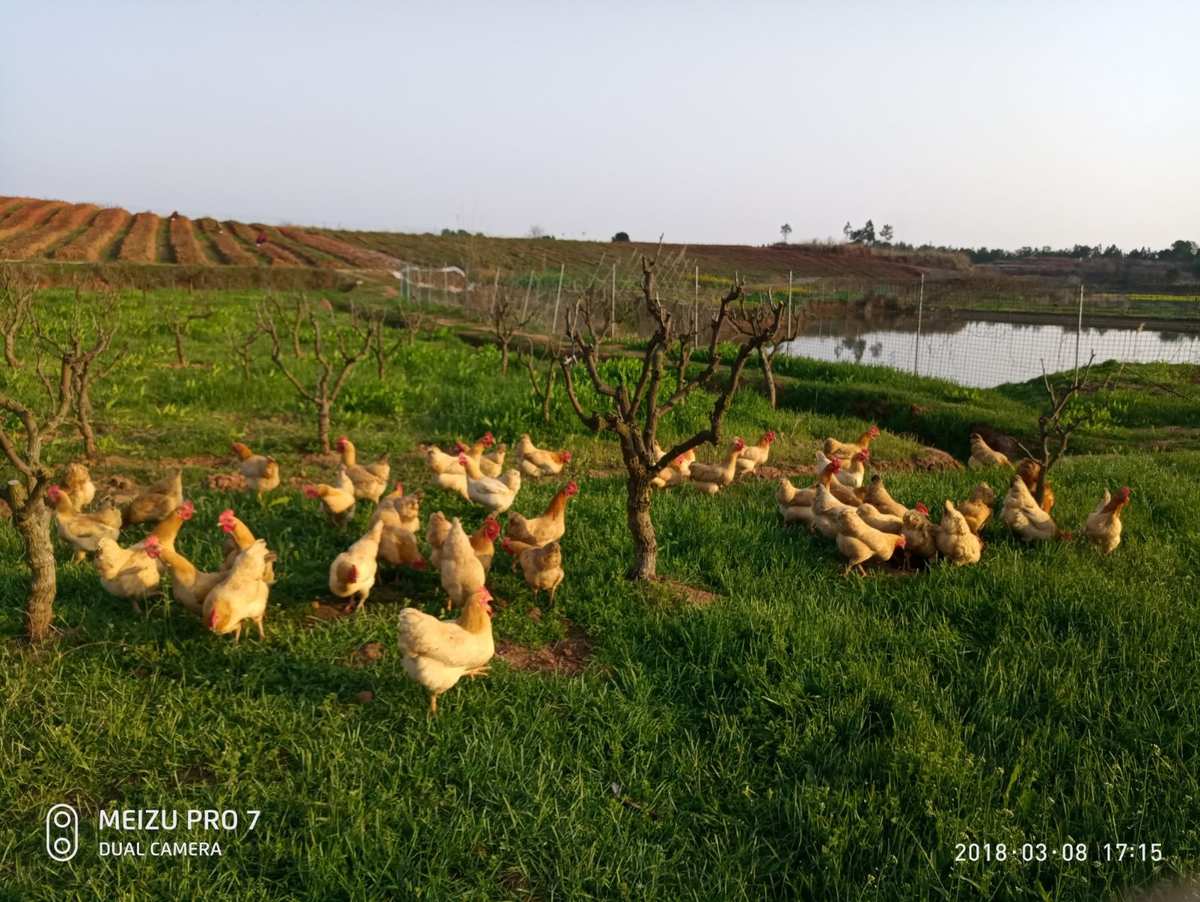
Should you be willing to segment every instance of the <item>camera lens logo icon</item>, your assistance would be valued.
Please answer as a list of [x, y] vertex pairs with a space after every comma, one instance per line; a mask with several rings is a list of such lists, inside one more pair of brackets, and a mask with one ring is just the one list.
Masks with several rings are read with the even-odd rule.
[[78, 814], [74, 808], [66, 804], [58, 804], [51, 808], [46, 814], [46, 849], [51, 858], [60, 862], [70, 861], [78, 852]]

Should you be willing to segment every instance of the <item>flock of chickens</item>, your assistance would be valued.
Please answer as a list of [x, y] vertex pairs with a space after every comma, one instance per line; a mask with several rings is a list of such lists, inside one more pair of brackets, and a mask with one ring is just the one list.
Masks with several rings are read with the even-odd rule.
[[[537, 518], [510, 512], [524, 480], [560, 476], [572, 458], [569, 452], [538, 449], [526, 434], [515, 445], [515, 466], [504, 469], [507, 449], [489, 433], [470, 445], [459, 442], [452, 454], [434, 446], [420, 446], [436, 485], [484, 509], [485, 516], [472, 532], [438, 510], [429, 517], [424, 533], [428, 556], [421, 551], [421, 497], [397, 483], [388, 495], [390, 468], [387, 458], [360, 465], [354, 444], [344, 436], [336, 442], [341, 461], [332, 484], [306, 484], [304, 494], [317, 501], [334, 527], [348, 526], [360, 502], [375, 505], [367, 531], [329, 564], [329, 589], [352, 611], [362, 610], [384, 564], [393, 568], [438, 569], [448, 611], [458, 608], [458, 617], [448, 622], [411, 607], [401, 610], [399, 640], [405, 672], [428, 691], [431, 711], [436, 713], [438, 697], [465, 676], [483, 676], [495, 651], [491, 625], [491, 594], [485, 584], [502, 530], [496, 515], [508, 512], [501, 545], [535, 595], [544, 590], [552, 601], [564, 578], [562, 550], [567, 503], [579, 490], [574, 480], [566, 483]], [[74, 549], [77, 562], [91, 553], [103, 589], [134, 604], [159, 591], [163, 573], [170, 571], [172, 597], [216, 634], [232, 634], [237, 642], [246, 623], [253, 623], [261, 639], [276, 557], [230, 509], [221, 513], [217, 524], [226, 535], [222, 565], [216, 571], [202, 572], [175, 547], [179, 531], [194, 514], [193, 503], [185, 499], [180, 471], [147, 489], [113, 492], [105, 508], [87, 513], [97, 491], [85, 466], [72, 462], [48, 493], [60, 537]], [[776, 499], [785, 523], [801, 523], [835, 542], [849, 573], [873, 561], [889, 562], [902, 550], [905, 563], [942, 557], [956, 565], [978, 562], [984, 548], [979, 534], [992, 515], [995, 492], [982, 482], [965, 502], [946, 501], [940, 523], [935, 524], [923, 503], [909, 508], [892, 498], [879, 475], [866, 479], [871, 443], [880, 431], [872, 426], [852, 444], [828, 438], [817, 453], [817, 482], [804, 489], [781, 477]], [[776, 434], [771, 430], [751, 447], [737, 437], [721, 463], [697, 463], [694, 450], [675, 459], [653, 482], [660, 490], [687, 483], [704, 494], [714, 494], [767, 462]], [[1035, 460], [1019, 463], [999, 517], [1025, 542], [1070, 537], [1053, 522], [1054, 491], [1046, 484], [1041, 506], [1031, 494], [1041, 473]], [[1120, 543], [1122, 511], [1131, 493], [1123, 487], [1114, 498], [1107, 492], [1084, 526], [1086, 536], [1106, 554]], [[260, 497], [281, 484], [278, 463], [239, 442], [231, 445], [247, 489]], [[1008, 459], [972, 434], [971, 467], [1011, 466]], [[153, 523], [148, 536], [127, 548], [117, 543], [121, 528]]]
[[[979, 562], [985, 545], [979, 535], [992, 516], [996, 494], [989, 484], [981, 481], [964, 502], [945, 501], [943, 518], [935, 524], [923, 502], [908, 508], [890, 495], [878, 473], [865, 481], [870, 445], [879, 432], [872, 426], [854, 444], [828, 439], [817, 453], [817, 480], [811, 487], [800, 489], [782, 477], [775, 498], [785, 523], [804, 523], [812, 531], [833, 540], [846, 561], [845, 574], [853, 570], [864, 574], [867, 562], [889, 562], [902, 550], [905, 564], [942, 557], [956, 566]], [[1073, 538], [1071, 533], [1060, 530], [1050, 514], [1056, 501], [1051, 485], [1045, 483], [1041, 505], [1033, 496], [1041, 474], [1041, 464], [1029, 458], [1019, 462], [1001, 506], [1000, 519], [1024, 542]], [[1085, 521], [1084, 534], [1104, 554], [1110, 553], [1119, 545], [1122, 531], [1121, 512], [1129, 502], [1131, 490], [1124, 486], [1113, 497], [1106, 488], [1099, 504]], [[970, 468], [1013, 467], [1008, 457], [990, 448], [979, 434], [971, 434]]]

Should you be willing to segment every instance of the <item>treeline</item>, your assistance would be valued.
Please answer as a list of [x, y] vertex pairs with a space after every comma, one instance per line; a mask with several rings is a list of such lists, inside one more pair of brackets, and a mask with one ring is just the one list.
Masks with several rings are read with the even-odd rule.
[[1026, 246], [1013, 250], [983, 247], [962, 249], [969, 257], [972, 263], [986, 263], [1044, 257], [1083, 259], [1105, 258], [1110, 259], [1151, 260], [1190, 264], [1200, 272], [1200, 256], [1196, 242], [1181, 239], [1175, 241], [1167, 248], [1156, 250], [1146, 247], [1132, 249], [1127, 252], [1114, 244], [1108, 246], [1077, 244], [1070, 248], [1034, 247]]

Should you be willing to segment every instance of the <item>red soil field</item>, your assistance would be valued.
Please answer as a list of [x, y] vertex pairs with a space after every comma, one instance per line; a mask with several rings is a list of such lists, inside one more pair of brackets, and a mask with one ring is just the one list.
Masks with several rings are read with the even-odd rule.
[[359, 248], [337, 239], [292, 228], [280, 228], [279, 231], [286, 237], [295, 242], [306, 245], [341, 259], [353, 266], [365, 268], [391, 267], [397, 262], [383, 254]]
[[0, 226], [0, 242], [11, 236], [39, 227], [43, 224], [56, 212], [66, 206], [64, 203], [55, 201], [35, 201], [29, 202], [7, 218]]
[[341, 261], [331, 259], [323, 253], [314, 252], [311, 248], [307, 249], [301, 244], [297, 244], [284, 235], [280, 229], [260, 223], [251, 223], [251, 227], [266, 234], [271, 244], [289, 253], [300, 261], [300, 265], [321, 268], [338, 268]]
[[27, 201], [22, 198], [15, 198], [5, 197], [0, 199], [0, 219], [2, 219], [14, 211]]
[[176, 263], [191, 265], [207, 264], [209, 260], [200, 248], [193, 232], [191, 219], [175, 213], [169, 221], [169, 232], [171, 246], [173, 250]]
[[196, 225], [207, 235], [225, 264], [243, 266], [258, 266], [260, 261], [257, 257], [243, 248], [230, 232], [230, 230], [211, 217], [195, 220]]
[[119, 260], [129, 262], [155, 262], [157, 258], [157, 236], [160, 219], [155, 213], [143, 212], [135, 215], [132, 227], [122, 242], [118, 256]]
[[40, 228], [29, 230], [5, 242], [5, 254], [19, 259], [23, 259], [40, 255], [85, 225], [97, 214], [98, 206], [91, 204], [62, 206]]
[[[270, 257], [271, 265], [304, 266], [305, 262], [293, 254], [268, 240], [265, 244], [257, 246], [256, 250]], [[251, 246], [255, 248], [255, 243], [260, 230], [242, 223], [230, 222], [226, 224], [231, 227], [236, 235]]]
[[104, 252], [131, 221], [131, 214], [121, 208], [108, 208], [100, 211], [92, 222], [88, 229], [54, 252], [54, 259], [74, 261], [92, 261], [99, 260]]

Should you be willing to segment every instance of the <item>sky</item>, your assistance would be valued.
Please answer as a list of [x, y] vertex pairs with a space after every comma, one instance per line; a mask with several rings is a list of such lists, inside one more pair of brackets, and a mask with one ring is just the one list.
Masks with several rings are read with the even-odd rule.
[[606, 239], [620, 229], [642, 240], [762, 244], [779, 239], [780, 224], [790, 223], [792, 241], [840, 236], [844, 221], [893, 224], [897, 240], [966, 246], [1109, 244], [1162, 247], [1179, 238], [1200, 239], [1200, 72], [1194, 59], [1200, 2], [843, 2], [451, 3], [182, 2], [31, 3], [7, 0], [5, 49], [0, 58], [0, 195], [26, 195], [275, 223], [406, 231], [457, 229], [518, 236], [537, 226], [560, 237]]

